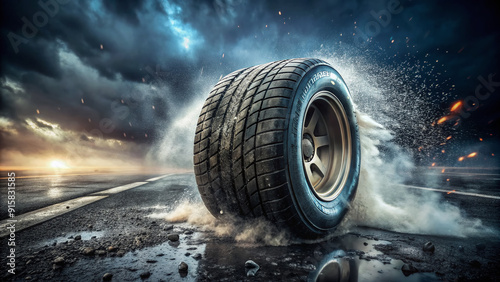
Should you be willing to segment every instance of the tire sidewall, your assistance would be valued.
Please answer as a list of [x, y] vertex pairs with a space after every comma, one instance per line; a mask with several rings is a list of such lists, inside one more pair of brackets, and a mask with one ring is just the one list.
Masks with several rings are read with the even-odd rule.
[[[311, 69], [304, 75], [295, 91], [291, 107], [287, 138], [285, 144], [288, 167], [289, 186], [292, 197], [301, 217], [303, 222], [313, 231], [320, 234], [327, 232], [338, 225], [347, 211], [350, 203], [354, 198], [358, 182], [360, 167], [360, 148], [358, 128], [350, 95], [347, 86], [338, 72], [328, 65], [320, 65]], [[339, 99], [345, 110], [352, 137], [352, 151], [350, 168], [346, 183], [338, 197], [331, 201], [323, 201], [317, 198], [308, 182], [303, 168], [301, 148], [302, 128], [307, 106], [313, 95], [320, 91], [329, 91]]]

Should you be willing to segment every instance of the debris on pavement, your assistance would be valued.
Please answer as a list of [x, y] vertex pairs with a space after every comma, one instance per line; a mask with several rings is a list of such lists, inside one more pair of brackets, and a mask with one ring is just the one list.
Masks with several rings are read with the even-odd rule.
[[148, 271], [144, 271], [146, 272], [143, 272], [140, 274], [140, 278], [143, 279], [149, 278], [151, 275], [152, 274]]
[[408, 276], [414, 273], [418, 272], [418, 269], [417, 269], [413, 266], [410, 264], [404, 264], [401, 269], [401, 270], [405, 276]]
[[113, 274], [109, 273], [105, 273], [102, 278], [103, 281], [111, 281], [111, 280], [113, 276]]
[[247, 273], [247, 277], [251, 277], [255, 276], [257, 272], [260, 268], [259, 265], [252, 260], [249, 260], [245, 262], [245, 266]]
[[171, 234], [169, 234], [167, 238], [169, 238], [167, 239], [173, 242], [175, 242], [179, 240], [179, 235], [175, 233]]
[[179, 272], [184, 273], [186, 273], [188, 270], [188, 266], [185, 262], [181, 262], [178, 267]]
[[431, 242], [426, 242], [423, 247], [423, 251], [426, 252], [430, 253], [434, 253], [435, 249], [435, 247], [433, 243]]

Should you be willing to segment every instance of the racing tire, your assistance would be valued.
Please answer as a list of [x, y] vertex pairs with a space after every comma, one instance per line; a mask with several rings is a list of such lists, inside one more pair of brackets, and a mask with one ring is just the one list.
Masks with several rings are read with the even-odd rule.
[[292, 59], [278, 61], [235, 71], [221, 79], [212, 89], [201, 111], [197, 125], [194, 144], [194, 168], [199, 192], [206, 207], [216, 218], [230, 214], [246, 218], [264, 217], [279, 226], [287, 228], [300, 237], [313, 238], [330, 233], [341, 222], [355, 196], [360, 172], [360, 145], [358, 127], [351, 97], [347, 87], [339, 73], [324, 61], [316, 59]]

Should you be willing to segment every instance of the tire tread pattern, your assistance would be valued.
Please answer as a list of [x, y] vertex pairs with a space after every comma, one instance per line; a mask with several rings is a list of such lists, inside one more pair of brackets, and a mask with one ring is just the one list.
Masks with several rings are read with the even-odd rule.
[[236, 71], [222, 78], [211, 91], [201, 111], [196, 130], [194, 148], [194, 162], [196, 179], [202, 199], [210, 212], [216, 216], [227, 213], [248, 217], [256, 217], [263, 216], [274, 222], [289, 227], [304, 228], [295, 208], [290, 194], [287, 179], [284, 138], [288, 124], [288, 115], [293, 93], [303, 76], [314, 66], [327, 64], [323, 61], [314, 59], [294, 59], [278, 61]]

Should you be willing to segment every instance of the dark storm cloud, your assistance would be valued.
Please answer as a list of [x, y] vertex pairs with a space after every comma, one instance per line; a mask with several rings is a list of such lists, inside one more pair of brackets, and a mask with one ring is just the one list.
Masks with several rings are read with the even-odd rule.
[[[158, 121], [168, 121], [172, 112], [181, 108], [192, 99], [201, 95], [200, 78], [212, 82], [220, 76], [236, 69], [272, 60], [305, 56], [321, 46], [335, 46], [341, 41], [351, 45], [361, 53], [380, 52], [372, 59], [395, 65], [410, 52], [415, 60], [428, 60], [425, 54], [445, 64], [453, 84], [463, 87], [458, 96], [469, 95], [476, 85], [475, 77], [497, 71], [499, 35], [497, 31], [498, 21], [493, 11], [494, 3], [462, 1], [446, 3], [433, 1], [351, 1], [236, 1], [225, 0], [205, 1], [69, 1], [41, 0], [42, 6], [35, 1], [2, 1], [0, 42], [2, 50], [1, 73], [1, 115], [19, 123], [28, 118], [39, 118], [58, 124], [64, 129], [90, 132], [95, 129], [103, 131], [101, 121], [106, 118], [112, 119], [112, 130], [103, 134], [105, 138], [125, 139], [131, 142], [146, 142], [159, 132]], [[357, 45], [354, 39], [364, 34], [371, 35], [371, 42]], [[384, 18], [391, 4], [402, 12], [390, 14], [390, 19]], [[367, 29], [372, 22], [378, 24], [379, 31]], [[40, 13], [46, 13], [47, 23], [38, 25], [43, 18]], [[486, 114], [492, 109], [485, 107]]]

